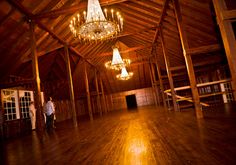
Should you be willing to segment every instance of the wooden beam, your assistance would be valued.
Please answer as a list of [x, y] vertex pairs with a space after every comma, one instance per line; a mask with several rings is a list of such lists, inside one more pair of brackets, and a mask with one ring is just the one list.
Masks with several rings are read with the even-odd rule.
[[32, 66], [33, 72], [34, 88], [35, 94], [34, 92], [35, 108], [37, 109], [36, 114], [36, 129], [39, 135], [40, 139], [44, 138], [43, 137], [44, 125], [43, 112], [41, 96], [40, 82], [39, 71], [37, 54], [36, 49], [36, 40], [34, 30], [35, 30], [35, 26], [34, 22], [30, 22], [30, 30], [31, 44]]
[[[54, 51], [63, 47], [62, 45], [58, 46], [55, 47], [49, 49], [51, 50], [46, 50], [38, 52], [37, 55], [39, 57], [45, 55]], [[23, 63], [27, 62], [31, 60], [30, 58], [27, 58], [23, 60], [22, 63]]]
[[20, 3], [20, 1], [10, 0], [6, 1], [8, 2], [13, 6], [18, 9], [21, 13], [25, 14], [26, 16], [30, 18], [33, 17], [33, 14]]
[[[226, 5], [224, 1], [225, 0], [213, 0], [213, 4], [215, 9], [216, 17], [217, 15], [217, 22], [219, 26], [223, 42], [226, 55], [229, 67], [231, 73], [232, 81], [232, 88], [233, 90], [234, 98], [236, 98], [236, 46], [236, 42], [233, 28], [232, 27], [231, 21], [224, 19], [223, 14], [221, 14], [228, 10], [227, 9]], [[234, 13], [234, 18], [236, 18]], [[236, 10], [232, 10], [235, 11], [236, 11]]]
[[[180, 100], [176, 100], [179, 101], [183, 101], [184, 100], [189, 102], [193, 102], [194, 103], [193, 99], [190, 97], [185, 97], [178, 95], [175, 96]], [[206, 107], [210, 105], [202, 102], [199, 103], [203, 106], [207, 106]], [[171, 93], [167, 93], [167, 95], [171, 96]]]
[[[164, 3], [160, 18], [158, 22], [158, 26], [159, 25], [161, 24], [163, 19], [164, 19], [164, 16], [166, 12], [169, 2], [169, 0], [165, 0]], [[153, 44], [157, 41], [159, 30], [159, 28], [157, 28], [155, 33], [154, 38], [152, 42]]]
[[[38, 20], [35, 20], [35, 22], [38, 26], [40, 28], [49, 33], [54, 39], [59, 40], [57, 41], [63, 45], [68, 45], [70, 44], [66, 42], [66, 41], [62, 39], [55, 33], [49, 28], [43, 24]], [[9, 3], [15, 7], [22, 13], [28, 17], [31, 18], [35, 17], [34, 16], [28, 9], [23, 6], [20, 2], [12, 0], [9, 0]], [[70, 45], [68, 48], [73, 52], [80, 57], [84, 58], [75, 48]], [[90, 65], [95, 66], [93, 65], [89, 62], [89, 61], [85, 59], [85, 61], [89, 63]], [[110, 0], [113, 1], [115, 0]]]
[[[129, 48], [125, 50], [121, 51], [118, 52], [122, 53], [126, 53], [135, 51], [140, 50], [151, 47], [153, 45], [150, 44], [146, 44], [148, 45], [143, 45], [135, 47]], [[107, 52], [99, 54], [95, 57], [97, 57], [112, 56], [113, 54], [113, 52]], [[87, 57], [86, 59], [88, 59]]]
[[86, 63], [84, 63], [84, 78], [85, 82], [86, 90], [87, 99], [88, 109], [90, 120], [91, 121], [93, 121], [93, 116], [91, 104], [91, 100], [90, 93], [89, 84], [87, 70]]
[[[232, 81], [230, 80], [232, 79], [226, 79], [224, 80], [215, 81], [211, 82], [208, 82], [197, 84], [197, 87], [202, 87], [211, 85], [223, 83]], [[179, 87], [175, 88], [175, 91], [177, 91], [189, 89], [192, 87], [189, 86], [181, 86], [183, 87]], [[163, 91], [165, 92], [168, 92], [172, 91], [169, 89], [167, 90]]]
[[64, 47], [65, 53], [66, 65], [67, 69], [68, 81], [69, 87], [70, 99], [72, 111], [72, 116], [74, 127], [77, 127], [77, 117], [75, 105], [74, 92], [73, 85], [73, 81], [71, 73], [71, 70], [70, 61], [68, 47], [66, 44]]
[[104, 92], [103, 83], [101, 78], [101, 74], [100, 77], [100, 83], [102, 95], [102, 100], [105, 114], [106, 112], [107, 114], [107, 108], [105, 98]]
[[73, 52], [80, 57], [86, 61], [84, 62], [86, 62], [92, 66], [96, 68], [93, 64], [82, 56], [74, 47], [70, 46], [69, 49]]
[[[155, 30], [158, 26], [154, 26], [152, 27], [144, 28], [140, 30], [132, 32], [126, 33], [122, 33], [112, 39], [118, 39], [124, 37], [138, 34], [143, 32], [147, 32], [151, 30]], [[73, 42], [69, 44], [72, 46], [76, 46], [82, 42], [78, 41], [77, 42]]]
[[[218, 63], [222, 61], [222, 58], [220, 57], [216, 57], [218, 58], [214, 58], [214, 60], [208, 61], [204, 61], [197, 63], [193, 65], [194, 67], [198, 67], [206, 65], [210, 65]], [[186, 69], [186, 65], [181, 65], [183, 66], [179, 66], [171, 67], [170, 70], [173, 71], [179, 70]]]
[[157, 80], [155, 72], [154, 65], [153, 63], [150, 63], [151, 68], [151, 72], [153, 76], [153, 81], [154, 89], [156, 96], [158, 105], [160, 106], [160, 102], [159, 91], [158, 86], [156, 84]]
[[235, 19], [236, 17], [236, 9], [232, 10], [228, 10], [222, 11], [222, 19], [225, 20]]
[[187, 50], [186, 51], [187, 54], [195, 55], [200, 54], [213, 52], [221, 50], [223, 48], [218, 44], [213, 44], [211, 45], [203, 46], [195, 48], [191, 48]]
[[[79, 11], [81, 11], [86, 10], [87, 6], [87, 2], [83, 1], [81, 2], [78, 3], [80, 4], [72, 6], [61, 9], [62, 8], [58, 9], [57, 9], [47, 12], [35, 15], [35, 16], [32, 17], [35, 19], [40, 19], [44, 18], [60, 16], [60, 15], [73, 14]], [[106, 6], [113, 5], [119, 3], [121, 3], [126, 1], [128, 0], [100, 0], [100, 5], [102, 6]]]
[[0, 89], [3, 89], [15, 87], [23, 86], [27, 84], [32, 84], [33, 83], [33, 79], [25, 79], [27, 80], [22, 80], [14, 82], [6, 83], [4, 83], [0, 84]]
[[112, 111], [114, 108], [112, 95], [111, 93], [110, 96], [111, 106], [110, 110]]
[[98, 80], [97, 71], [95, 68], [95, 83], [97, 95], [96, 97], [97, 101], [97, 105], [100, 115], [101, 117], [102, 115], [102, 110], [100, 100], [100, 96], [99, 91]]
[[151, 80], [152, 88], [152, 93], [154, 98], [155, 106], [157, 106], [157, 96], [155, 91], [154, 80], [154, 79], [151, 67], [151, 63], [149, 63], [149, 71]]
[[186, 50], [190, 49], [189, 48], [189, 47], [186, 34], [185, 32], [183, 23], [180, 9], [179, 2], [178, 0], [173, 0], [174, 9], [177, 23], [179, 33], [184, 56], [187, 68], [191, 89], [194, 102], [195, 110], [197, 118], [203, 118], [203, 115], [202, 108], [200, 103], [200, 99], [198, 91], [196, 84], [196, 80], [194, 70], [192, 61], [191, 56], [190, 54], [187, 54]]
[[179, 110], [177, 103], [176, 94], [174, 88], [174, 84], [172, 74], [170, 70], [170, 66], [169, 57], [167, 53], [167, 51], [165, 45], [164, 39], [162, 33], [162, 29], [160, 28], [159, 34], [162, 47], [163, 54], [165, 62], [167, 74], [168, 76], [169, 84], [171, 89], [171, 93], [173, 104], [174, 110], [177, 111]]
[[164, 87], [163, 83], [162, 76], [161, 72], [160, 67], [156, 61], [155, 65], [156, 63], [157, 74], [158, 72], [158, 77], [160, 84], [161, 93], [163, 102], [165, 108], [167, 108], [166, 101], [165, 100]]

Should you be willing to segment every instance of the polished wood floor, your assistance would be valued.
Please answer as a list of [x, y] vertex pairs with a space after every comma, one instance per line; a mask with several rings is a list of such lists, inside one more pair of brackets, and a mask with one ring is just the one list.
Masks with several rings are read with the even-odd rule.
[[92, 122], [79, 120], [79, 126], [76, 130], [69, 122], [58, 123], [55, 131], [50, 134], [46, 133], [43, 139], [39, 140], [35, 131], [23, 137], [4, 141], [1, 145], [1, 164], [49, 164], [76, 164], [80, 165], [84, 164], [95, 165], [135, 165], [172, 164], [176, 165], [191, 164], [209, 165], [236, 164], [236, 110], [233, 105], [225, 108], [218, 107], [210, 110], [204, 111], [205, 118], [201, 120], [197, 120], [194, 116], [194, 112], [190, 111], [174, 112], [165, 111], [161, 108], [149, 107], [141, 108], [137, 110], [129, 111], [125, 110], [108, 114], [102, 117], [98, 117]]

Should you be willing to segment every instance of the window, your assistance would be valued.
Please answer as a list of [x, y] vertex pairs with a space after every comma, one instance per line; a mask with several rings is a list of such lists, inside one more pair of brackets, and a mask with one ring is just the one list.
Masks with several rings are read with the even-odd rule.
[[33, 93], [30, 91], [19, 91], [20, 108], [20, 109], [23, 120], [25, 118], [29, 118], [29, 106], [31, 101], [33, 101]]
[[20, 117], [18, 105], [17, 95], [17, 91], [16, 90], [4, 89], [1, 94], [2, 94], [2, 99], [4, 111], [5, 113], [4, 112], [4, 117], [6, 121], [19, 119]]
[[1, 89], [2, 100], [4, 111], [4, 117], [6, 121], [9, 121], [18, 119], [23, 118], [21, 119], [29, 118], [29, 106], [31, 101], [33, 101], [33, 93], [32, 91], [28, 91], [8, 89], [3, 89], [2, 91]]
[[230, 82], [226, 83], [224, 83], [223, 88], [225, 89], [222, 91], [228, 92], [225, 94], [226, 98], [227, 101], [225, 102], [233, 102], [234, 100], [233, 94], [232, 91], [232, 87]]

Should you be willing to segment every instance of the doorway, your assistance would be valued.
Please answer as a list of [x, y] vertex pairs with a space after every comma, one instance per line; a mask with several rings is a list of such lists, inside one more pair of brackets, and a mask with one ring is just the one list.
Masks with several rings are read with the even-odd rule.
[[130, 109], [136, 109], [137, 108], [137, 104], [135, 94], [131, 95], [126, 96], [126, 100], [127, 108]]

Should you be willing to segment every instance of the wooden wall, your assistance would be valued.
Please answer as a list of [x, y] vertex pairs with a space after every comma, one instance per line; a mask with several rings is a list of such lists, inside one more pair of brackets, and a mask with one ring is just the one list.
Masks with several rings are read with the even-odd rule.
[[[118, 110], [125, 109], [127, 108], [125, 96], [134, 94], [136, 96], [137, 106], [140, 107], [140, 106], [153, 105], [155, 104], [153, 95], [152, 90], [152, 88], [144, 88], [142, 89], [134, 90], [117, 93], [104, 96], [106, 97], [106, 102], [107, 110], [108, 112]], [[69, 100], [56, 101], [54, 100], [56, 107], [56, 116], [57, 122], [66, 120], [72, 118], [71, 110]], [[87, 100], [85, 99], [79, 99], [81, 100], [76, 100], [76, 107], [77, 115], [80, 116], [88, 115]], [[93, 114], [99, 114], [99, 109], [98, 111], [97, 103], [95, 97], [92, 97], [91, 100]], [[104, 111], [104, 106], [103, 108], [103, 113]]]
[[133, 93], [136, 97], [137, 105], [138, 107], [147, 105], [151, 105], [155, 104], [154, 99], [153, 93], [152, 92], [152, 88], [145, 88], [141, 89], [134, 90], [123, 92], [117, 93], [112, 95], [113, 105], [113, 109], [116, 110], [123, 109], [127, 108], [126, 102], [126, 98], [125, 96], [129, 95], [133, 95]]
[[[54, 101], [55, 105], [56, 117], [57, 122], [58, 122], [70, 119], [72, 118], [72, 114], [70, 102], [69, 100], [62, 100], [60, 101]], [[86, 99], [82, 99], [80, 100], [76, 100], [75, 105], [76, 103], [76, 111], [78, 116], [82, 116], [87, 114], [87, 104]]]

